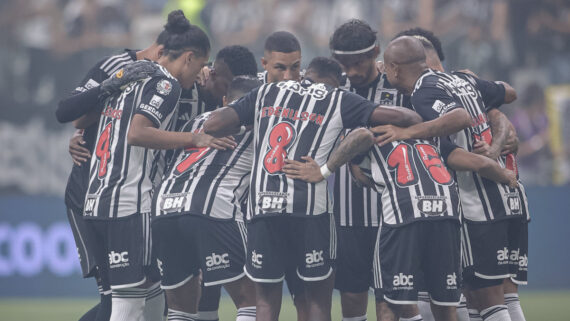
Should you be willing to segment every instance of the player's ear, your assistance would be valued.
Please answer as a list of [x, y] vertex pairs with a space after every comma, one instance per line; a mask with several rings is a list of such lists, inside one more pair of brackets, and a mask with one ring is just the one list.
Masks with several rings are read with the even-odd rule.
[[266, 69], [267, 61], [265, 58], [266, 57], [261, 57], [261, 64], [264, 69]]
[[187, 55], [185, 61], [188, 63], [190, 63], [196, 58], [194, 52], [190, 50], [187, 53]]
[[157, 45], [157, 60], [163, 56], [164, 54], [164, 45]]
[[378, 45], [376, 45], [373, 50], [373, 55], [375, 58], [375, 59], [379, 56], [380, 52], [380, 49]]
[[222, 104], [223, 106], [227, 106], [228, 104], [227, 96], [225, 94], [222, 98]]

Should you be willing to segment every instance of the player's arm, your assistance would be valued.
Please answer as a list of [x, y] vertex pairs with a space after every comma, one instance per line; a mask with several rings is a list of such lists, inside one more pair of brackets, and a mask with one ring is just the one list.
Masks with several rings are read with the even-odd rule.
[[514, 127], [510, 121], [509, 122], [509, 127], [507, 139], [505, 143], [501, 152], [501, 155], [514, 154], [516, 155], [518, 153], [519, 141], [516, 131]]
[[370, 177], [366, 175], [360, 166], [351, 162], [348, 164], [351, 175], [358, 185], [367, 187], [372, 188], [375, 186], [373, 181]]
[[281, 170], [290, 178], [303, 180], [312, 183], [316, 183], [323, 180], [343, 165], [351, 160], [358, 155], [368, 151], [376, 141], [373, 135], [368, 129], [360, 128], [353, 131], [343, 139], [339, 146], [333, 152], [325, 165], [319, 166], [311, 157], [307, 156], [300, 157], [304, 162], [289, 159], [285, 159], [285, 164]]
[[259, 89], [257, 87], [236, 101], [231, 103], [228, 107], [220, 108], [212, 112], [208, 120], [204, 124], [204, 132], [215, 137], [221, 137], [238, 133], [240, 130], [241, 126], [250, 126], [254, 124], [255, 110], [255, 103], [257, 95]]
[[448, 138], [441, 138], [441, 153], [443, 158], [449, 167], [456, 171], [471, 171], [476, 172], [481, 176], [499, 183], [506, 184], [512, 187], [516, 187], [518, 183], [516, 178], [516, 174], [512, 171], [501, 167], [497, 162], [489, 158], [473, 153], [467, 151], [451, 143]]
[[505, 146], [509, 137], [511, 124], [507, 117], [501, 112], [495, 108], [488, 111], [487, 115], [490, 123], [492, 135], [492, 140], [490, 145], [483, 140], [476, 141], [473, 146], [473, 152], [480, 155], [493, 159], [497, 159], [501, 154], [501, 152]]
[[406, 127], [421, 123], [422, 119], [420, 115], [410, 109], [402, 107], [394, 106], [379, 106], [374, 109], [371, 115], [369, 121], [369, 125], [374, 126], [383, 125], [387, 125], [389, 124], [401, 127]]

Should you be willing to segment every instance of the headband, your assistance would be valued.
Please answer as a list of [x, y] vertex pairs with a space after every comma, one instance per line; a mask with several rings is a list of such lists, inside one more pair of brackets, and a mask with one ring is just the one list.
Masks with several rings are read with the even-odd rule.
[[430, 40], [423, 36], [419, 35], [414, 35], [413, 37], [419, 40], [423, 40], [427, 42], [433, 46], [433, 44]]
[[376, 45], [376, 43], [373, 43], [371, 46], [363, 49], [351, 51], [333, 50], [332, 51], [333, 54], [340, 55], [353, 55], [365, 53], [373, 49]]

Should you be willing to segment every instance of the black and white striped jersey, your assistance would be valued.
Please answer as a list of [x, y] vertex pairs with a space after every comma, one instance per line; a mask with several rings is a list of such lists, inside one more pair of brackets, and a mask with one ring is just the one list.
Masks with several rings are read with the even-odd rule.
[[190, 89], [182, 89], [181, 96], [179, 102], [178, 119], [177, 117], [176, 131], [180, 131], [182, 127], [186, 125], [187, 122], [204, 113], [208, 111], [214, 110], [217, 106], [208, 106], [201, 94], [201, 89], [197, 83]]
[[318, 215], [332, 212], [326, 181], [314, 184], [287, 178], [281, 170], [285, 158], [301, 160], [301, 156], [311, 156], [318, 164], [325, 164], [339, 136], [345, 128], [353, 128], [367, 125], [370, 117], [376, 105], [352, 93], [308, 81], [299, 82], [289, 81], [277, 83], [266, 84], [248, 94], [230, 105], [238, 114], [242, 125], [254, 125], [254, 161], [251, 177], [248, 213], [251, 217], [287, 214], [297, 216]]
[[[491, 128], [486, 113], [490, 109], [500, 106], [504, 100], [505, 90], [503, 86], [492, 82], [484, 81], [463, 73], [451, 74], [428, 70], [417, 80], [411, 100], [413, 107], [425, 120], [431, 120], [455, 108], [463, 108], [469, 113], [473, 120], [472, 126], [451, 136], [452, 141], [459, 146], [469, 151], [473, 151], [473, 144], [478, 140], [486, 140], [490, 145], [492, 138]], [[464, 216], [468, 220], [478, 222], [484, 222], [513, 217], [522, 215], [520, 195], [517, 189], [513, 189], [504, 184], [500, 184], [482, 177], [474, 172], [461, 171], [456, 173], [456, 179], [459, 187]], [[499, 158], [500, 165], [504, 167], [504, 162]]]
[[[253, 133], [249, 131], [244, 134], [235, 136], [237, 147], [232, 150], [217, 150], [209, 147], [201, 148], [189, 148], [177, 151], [173, 163], [169, 166], [169, 170], [161, 184], [155, 191], [153, 207], [156, 216], [175, 214], [184, 214], [203, 215], [217, 219], [229, 219], [244, 220], [240, 205], [249, 187], [250, 174], [253, 161]], [[203, 132], [203, 124], [209, 117], [209, 111], [186, 123], [181, 130], [187, 132]]]
[[444, 163], [449, 155], [456, 147], [447, 140], [442, 140], [442, 152], [436, 145], [433, 140], [419, 140], [396, 141], [381, 147], [374, 145], [368, 155], [368, 159], [361, 164], [364, 173], [368, 173], [375, 183], [375, 188], [381, 195], [382, 224], [393, 226], [400, 226], [422, 220], [451, 219], [459, 221], [461, 208], [456, 184], [452, 175]]
[[146, 117], [159, 129], [170, 130], [174, 125], [175, 113], [181, 89], [176, 79], [169, 74], [167, 70], [160, 66], [158, 71], [152, 76], [143, 80], [131, 83], [121, 92], [110, 97], [105, 101], [104, 106], [99, 122], [97, 139], [91, 162], [89, 185], [84, 208], [84, 215], [96, 218], [119, 218], [138, 213], [151, 212], [152, 172], [156, 159], [154, 151], [143, 147], [128, 145], [127, 136], [134, 114], [140, 114]]
[[[136, 61], [136, 51], [127, 49], [124, 53], [108, 57], [101, 60], [90, 69], [87, 74], [73, 92], [72, 96], [98, 86], [101, 82], [110, 77], [117, 71], [129, 63]], [[65, 193], [65, 201], [67, 206], [71, 206], [76, 209], [82, 209], [84, 204], [89, 178], [89, 164], [83, 164], [78, 166], [74, 164], [68, 180]], [[85, 144], [85, 148], [93, 150], [97, 133], [97, 124], [93, 124], [84, 130], [83, 137]]]
[[[334, 187], [334, 214], [337, 226], [377, 227], [380, 223], [381, 207], [381, 195], [377, 193], [374, 189], [366, 187], [360, 187], [351, 178], [349, 169], [345, 164], [335, 172]], [[368, 100], [375, 103], [388, 106], [404, 106], [409, 105], [409, 98], [399, 93], [388, 81], [384, 74], [379, 74], [377, 78], [367, 86], [359, 88], [351, 86], [350, 81], [346, 77], [346, 82], [340, 87], [346, 90], [355, 93]]]

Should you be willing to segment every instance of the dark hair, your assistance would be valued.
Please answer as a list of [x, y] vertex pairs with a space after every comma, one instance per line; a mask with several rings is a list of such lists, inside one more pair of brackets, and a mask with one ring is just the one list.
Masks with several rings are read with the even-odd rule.
[[329, 77], [335, 79], [340, 83], [342, 82], [342, 71], [341, 67], [338, 62], [331, 58], [323, 57], [316, 57], [312, 59], [307, 68], [307, 73], [310, 71], [316, 73], [320, 78], [324, 78]]
[[264, 50], [270, 52], [276, 52], [289, 53], [297, 51], [301, 51], [300, 43], [296, 37], [292, 33], [284, 31], [277, 31], [268, 36], [265, 42]]
[[[164, 27], [164, 31], [159, 36], [157, 43], [164, 45], [164, 49], [165, 55], [169, 56], [174, 59], [181, 55], [185, 51], [191, 50], [201, 56], [207, 55], [210, 50], [210, 42], [205, 32], [198, 27], [190, 23], [181, 10], [176, 10], [169, 13], [167, 23]], [[160, 41], [164, 43], [159, 43]]]
[[261, 80], [260, 82], [256, 76], [248, 75], [243, 75], [234, 77], [229, 86], [226, 94], [228, 101], [232, 101], [237, 99], [254, 89], [262, 85]]
[[217, 53], [216, 60], [222, 59], [228, 67], [234, 76], [246, 75], [250, 75], [254, 76], [257, 75], [257, 67], [254, 55], [250, 50], [243, 46], [237, 45], [232, 46], [228, 46], [223, 48]]
[[440, 40], [436, 37], [434, 33], [428, 30], [418, 27], [405, 30], [397, 34], [393, 39], [403, 36], [410, 36], [415, 37], [421, 41], [425, 48], [435, 50], [441, 62], [443, 62], [445, 58]]
[[352, 51], [364, 49], [369, 47], [376, 43], [377, 39], [376, 32], [364, 21], [357, 19], [352, 19], [337, 28], [331, 37], [329, 44], [330, 50]]

